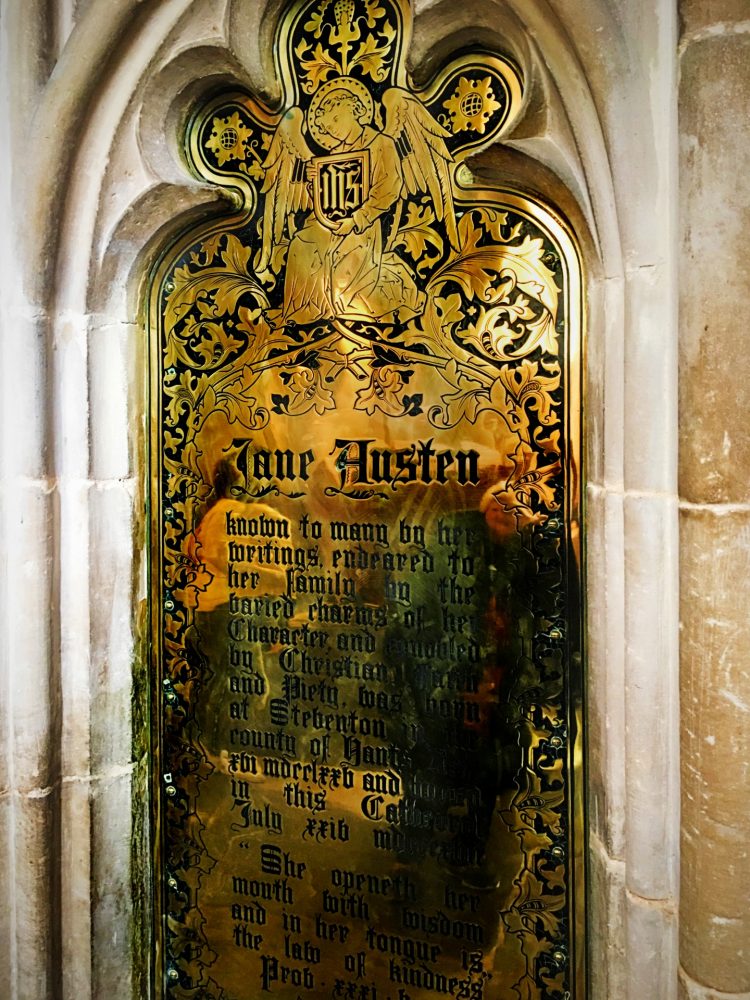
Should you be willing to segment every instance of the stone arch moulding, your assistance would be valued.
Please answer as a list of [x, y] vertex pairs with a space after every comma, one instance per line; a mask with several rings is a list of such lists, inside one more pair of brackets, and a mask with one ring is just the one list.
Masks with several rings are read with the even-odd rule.
[[579, 246], [561, 216], [528, 190], [476, 180], [466, 157], [508, 132], [524, 105], [524, 79], [513, 59], [469, 46], [450, 56], [418, 87], [406, 70], [411, 18], [408, 0], [297, 0], [281, 7], [274, 51], [283, 98], [268, 102], [253, 93], [226, 90], [197, 104], [188, 127], [187, 157], [198, 177], [232, 192], [235, 208], [185, 231], [166, 248], [151, 276], [148, 314], [151, 372], [151, 615], [154, 748], [155, 996], [228, 1000], [267, 991], [281, 997], [362, 995], [564, 998], [585, 996], [581, 522], [581, 395], [583, 292]]

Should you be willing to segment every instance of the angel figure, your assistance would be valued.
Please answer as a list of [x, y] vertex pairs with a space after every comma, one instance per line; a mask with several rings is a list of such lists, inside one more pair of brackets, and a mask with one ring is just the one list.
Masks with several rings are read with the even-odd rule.
[[[451, 173], [452, 158], [443, 139], [449, 134], [432, 118], [420, 101], [401, 88], [390, 88], [384, 95], [385, 129], [374, 128], [375, 108], [369, 89], [351, 77], [339, 77], [321, 86], [315, 95], [306, 116], [297, 106], [286, 113], [275, 133], [264, 165], [262, 245], [255, 263], [260, 280], [273, 280], [274, 250], [288, 238], [283, 307], [268, 314], [272, 326], [303, 325], [321, 321], [406, 322], [424, 311], [427, 296], [418, 287], [413, 270], [393, 249], [403, 202], [408, 196], [428, 193], [453, 249], [458, 245]], [[332, 155], [313, 157], [302, 132], [305, 126], [317, 143]], [[388, 213], [393, 213], [390, 231], [383, 226]], [[305, 222], [295, 231], [295, 221], [302, 216]]]

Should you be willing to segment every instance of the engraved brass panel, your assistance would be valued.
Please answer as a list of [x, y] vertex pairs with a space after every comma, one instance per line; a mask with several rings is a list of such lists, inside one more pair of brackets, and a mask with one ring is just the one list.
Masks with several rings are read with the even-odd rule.
[[278, 26], [275, 54], [285, 97], [277, 109], [248, 94], [220, 94], [198, 108], [188, 128], [189, 159], [197, 174], [234, 192], [237, 210], [188, 231], [167, 251], [152, 278], [149, 321], [152, 347], [152, 610], [155, 688], [156, 994], [166, 1000], [250, 1000], [256, 998], [559, 1000], [584, 997], [579, 490], [581, 281], [576, 245], [555, 212], [517, 191], [476, 187], [463, 161], [471, 151], [497, 140], [521, 108], [522, 82], [516, 66], [497, 55], [461, 53], [420, 91], [404, 69], [412, 16], [406, 0], [306, 0], [288, 4]]

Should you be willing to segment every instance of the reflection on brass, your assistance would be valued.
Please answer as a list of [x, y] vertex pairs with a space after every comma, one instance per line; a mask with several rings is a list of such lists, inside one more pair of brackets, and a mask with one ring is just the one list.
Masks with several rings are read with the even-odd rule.
[[240, 1000], [305, 998], [507, 1000], [583, 998], [579, 519], [581, 282], [575, 244], [553, 212], [515, 191], [474, 188], [462, 160], [496, 139], [520, 110], [523, 85], [516, 67], [498, 56], [462, 54], [420, 91], [404, 69], [412, 15], [406, 0], [307, 0], [288, 4], [277, 31], [276, 54], [284, 96], [278, 109], [246, 94], [223, 94], [199, 108], [188, 130], [189, 159], [200, 177], [234, 191], [238, 210], [188, 232], [166, 255], [152, 279], [150, 322], [153, 348], [153, 628], [155, 655], [156, 990], [166, 1000]]

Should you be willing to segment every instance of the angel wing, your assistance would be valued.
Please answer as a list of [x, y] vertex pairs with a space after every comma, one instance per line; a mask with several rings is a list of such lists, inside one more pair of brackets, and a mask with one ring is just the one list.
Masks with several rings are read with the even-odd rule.
[[265, 178], [261, 193], [265, 195], [265, 204], [262, 225], [262, 246], [256, 262], [257, 272], [267, 271], [271, 264], [273, 252], [284, 237], [284, 227], [289, 214], [312, 207], [309, 193], [306, 184], [305, 165], [313, 157], [302, 133], [304, 114], [299, 107], [293, 107], [281, 119], [272, 140], [267, 157], [263, 164]]
[[449, 242], [453, 249], [458, 249], [458, 240], [451, 171], [452, 157], [443, 140], [451, 134], [430, 115], [420, 100], [405, 90], [395, 87], [386, 91], [382, 100], [385, 111], [385, 132], [393, 138], [401, 155], [405, 184], [410, 194], [428, 193], [433, 203], [437, 219], [444, 222]]

